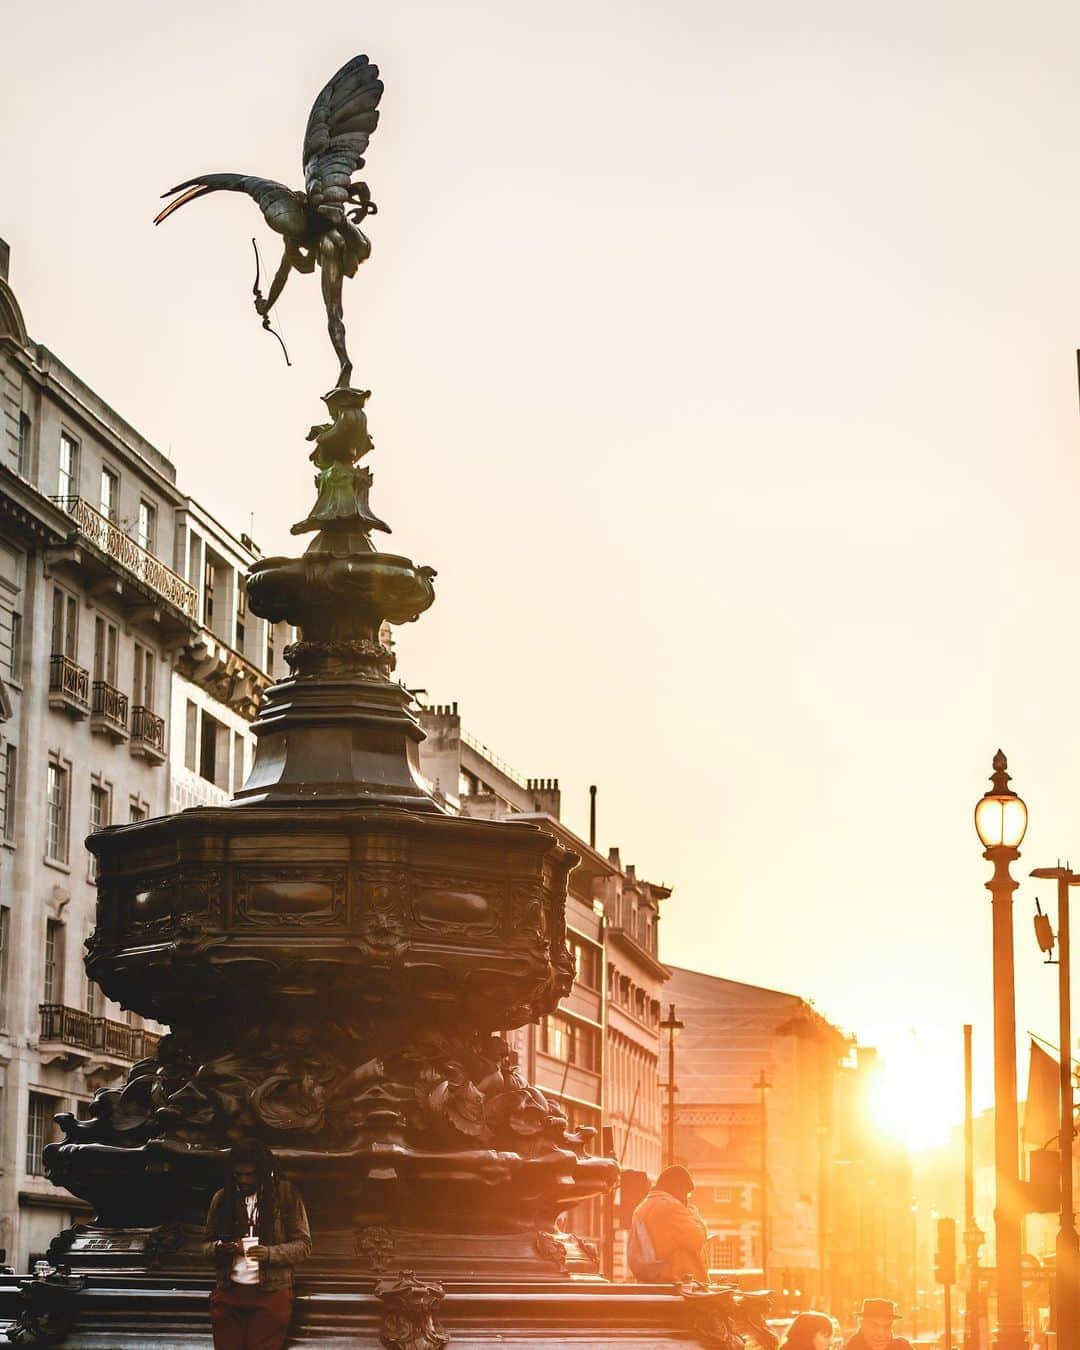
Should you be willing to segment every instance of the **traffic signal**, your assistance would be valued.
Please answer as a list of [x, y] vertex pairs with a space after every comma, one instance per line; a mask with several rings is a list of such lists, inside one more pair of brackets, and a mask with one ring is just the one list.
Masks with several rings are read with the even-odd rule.
[[1059, 1210], [1061, 1201], [1060, 1186], [1060, 1154], [1056, 1150], [1038, 1149], [1029, 1153], [1029, 1181], [1022, 1188], [1024, 1213], [1054, 1213]]
[[939, 1218], [937, 1222], [937, 1248], [935, 1256], [935, 1278], [938, 1283], [948, 1286], [956, 1283], [956, 1221], [952, 1218]]

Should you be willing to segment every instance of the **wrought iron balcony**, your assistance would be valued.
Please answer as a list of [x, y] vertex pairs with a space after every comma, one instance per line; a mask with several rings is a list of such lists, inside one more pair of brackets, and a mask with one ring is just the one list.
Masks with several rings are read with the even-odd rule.
[[198, 599], [196, 589], [127, 535], [116, 524], [81, 497], [53, 497], [53, 501], [73, 518], [81, 534], [102, 553], [117, 562], [158, 595], [192, 620], [198, 619]]
[[119, 742], [127, 738], [128, 696], [104, 680], [94, 680], [92, 687], [91, 720], [91, 730], [103, 732]]
[[136, 705], [132, 710], [130, 751], [134, 755], [140, 755], [153, 762], [160, 763], [165, 760], [165, 726], [164, 719], [142, 705]]
[[40, 1043], [62, 1046], [76, 1053], [71, 1057], [86, 1060], [102, 1054], [107, 1058], [134, 1062], [153, 1055], [161, 1038], [157, 1034], [103, 1017], [93, 1017], [84, 1010], [53, 1003], [40, 1004]]
[[49, 706], [81, 719], [90, 713], [90, 673], [71, 659], [61, 654], [53, 654], [50, 663]]

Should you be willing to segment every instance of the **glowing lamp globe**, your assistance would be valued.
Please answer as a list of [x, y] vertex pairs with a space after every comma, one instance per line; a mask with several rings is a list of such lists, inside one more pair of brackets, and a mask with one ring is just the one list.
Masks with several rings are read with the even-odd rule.
[[1027, 809], [1023, 800], [1008, 787], [1007, 758], [1000, 749], [994, 757], [991, 789], [978, 802], [975, 809], [975, 824], [978, 835], [985, 849], [1018, 848], [1025, 835], [1027, 824]]

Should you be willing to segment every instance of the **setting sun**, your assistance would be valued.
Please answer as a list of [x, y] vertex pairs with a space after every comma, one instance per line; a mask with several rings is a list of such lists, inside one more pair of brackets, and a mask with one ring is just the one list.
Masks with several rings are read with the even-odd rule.
[[897, 1042], [882, 1059], [871, 1088], [869, 1106], [873, 1122], [882, 1133], [916, 1151], [943, 1146], [948, 1142], [950, 1131], [962, 1122], [963, 1114], [962, 1081], [959, 1067], [945, 1056], [939, 1058], [930, 1053], [910, 1034]]

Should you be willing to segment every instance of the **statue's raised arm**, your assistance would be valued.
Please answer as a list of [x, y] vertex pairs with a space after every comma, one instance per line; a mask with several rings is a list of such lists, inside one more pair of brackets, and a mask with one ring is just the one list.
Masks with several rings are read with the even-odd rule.
[[348, 387], [353, 367], [347, 351], [342, 302], [342, 284], [370, 254], [371, 245], [358, 223], [377, 210], [366, 183], [352, 178], [362, 167], [369, 140], [378, 123], [378, 104], [384, 88], [375, 65], [360, 54], [339, 70], [317, 96], [309, 117], [303, 145], [304, 191], [295, 191], [274, 180], [235, 173], [213, 173], [186, 180], [162, 195], [174, 198], [154, 219], [159, 225], [180, 206], [211, 192], [223, 190], [247, 193], [257, 202], [269, 227], [284, 237], [284, 255], [265, 298], [256, 297], [256, 310], [265, 318], [280, 295], [291, 271], [310, 272], [319, 264], [330, 339], [339, 361], [338, 386]]

